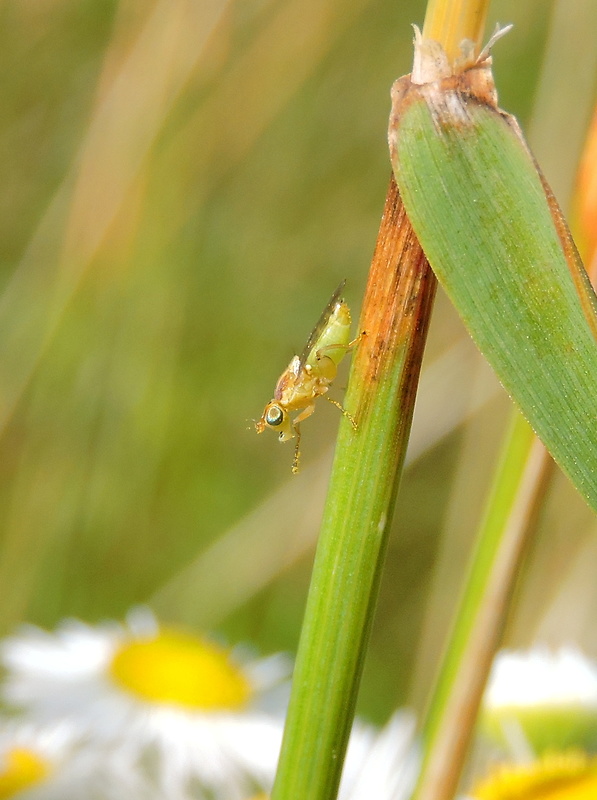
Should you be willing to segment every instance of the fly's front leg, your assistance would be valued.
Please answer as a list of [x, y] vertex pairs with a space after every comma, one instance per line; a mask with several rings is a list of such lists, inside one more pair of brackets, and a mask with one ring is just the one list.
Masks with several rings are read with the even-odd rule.
[[295, 449], [292, 467], [292, 473], [296, 475], [299, 471], [300, 447], [300, 431], [299, 424], [313, 414], [315, 407], [313, 403], [304, 409], [293, 421], [293, 427], [296, 437]]
[[292, 467], [292, 473], [296, 475], [299, 471], [300, 445], [300, 440], [301, 436], [299, 427], [295, 425], [294, 429], [296, 436], [296, 440], [294, 453]]
[[354, 431], [358, 431], [358, 427], [356, 421], [352, 415], [337, 401], [326, 394], [322, 396], [329, 402], [339, 409], [344, 416], [348, 419], [352, 426]]

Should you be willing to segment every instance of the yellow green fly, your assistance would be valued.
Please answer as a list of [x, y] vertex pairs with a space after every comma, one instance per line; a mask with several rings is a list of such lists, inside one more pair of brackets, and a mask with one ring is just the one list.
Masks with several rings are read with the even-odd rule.
[[[281, 442], [296, 438], [292, 470], [295, 475], [299, 469], [300, 447], [300, 424], [314, 412], [316, 399], [321, 395], [339, 409], [356, 430], [356, 422], [350, 413], [338, 402], [327, 395], [330, 386], [336, 377], [338, 366], [345, 355], [360, 339], [362, 335], [351, 341], [350, 337], [351, 317], [349, 307], [341, 296], [346, 281], [342, 281], [330, 299], [309, 337], [301, 355], [295, 355], [276, 383], [273, 400], [268, 402], [260, 419], [256, 423], [257, 433], [262, 433], [267, 427], [277, 431]], [[301, 412], [291, 420], [291, 414], [297, 411]]]

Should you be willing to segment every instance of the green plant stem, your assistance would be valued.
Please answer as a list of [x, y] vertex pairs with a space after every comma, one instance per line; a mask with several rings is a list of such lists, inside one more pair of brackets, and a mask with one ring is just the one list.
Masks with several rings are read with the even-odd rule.
[[409, 433], [420, 366], [436, 282], [407, 219], [393, 179], [389, 189], [363, 307], [359, 329], [365, 332], [354, 356], [345, 405], [359, 422], [356, 434], [346, 420], [342, 420], [298, 652], [283, 744], [272, 800], [328, 800], [335, 797], [353, 717], [355, 701], [376, 599], [393, 506]]

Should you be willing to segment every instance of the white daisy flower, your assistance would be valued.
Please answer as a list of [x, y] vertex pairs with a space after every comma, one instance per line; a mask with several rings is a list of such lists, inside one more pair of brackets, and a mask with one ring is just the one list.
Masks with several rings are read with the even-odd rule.
[[241, 664], [228, 649], [194, 635], [159, 626], [154, 616], [146, 609], [138, 609], [128, 616], [126, 626], [115, 623], [93, 626], [74, 621], [64, 622], [54, 634], [30, 627], [0, 643], [0, 659], [8, 672], [3, 690], [4, 701], [20, 708], [39, 724], [67, 719], [82, 736], [101, 746], [109, 746], [132, 765], [151, 775], [163, 796], [176, 800], [207, 797], [241, 798], [272, 784], [283, 728], [282, 706], [276, 716], [265, 711], [269, 690], [287, 674], [288, 664], [280, 657]]
[[106, 754], [81, 748], [72, 726], [64, 722], [42, 729], [12, 720], [0, 723], [0, 799], [15, 798], [19, 800], [81, 800], [82, 796], [88, 800], [120, 800], [124, 797], [148, 798], [147, 794], [137, 774], [126, 765], [121, 764], [113, 757], [106, 759]]
[[526, 761], [549, 748], [562, 748], [572, 746], [586, 747], [591, 751], [597, 744], [597, 665], [571, 645], [554, 652], [541, 646], [526, 652], [504, 651], [496, 656], [484, 698], [482, 719], [487, 732], [507, 747], [510, 754], [520, 761]]
[[523, 765], [503, 764], [495, 765], [483, 779], [477, 781], [464, 800], [593, 800], [597, 795], [597, 760], [577, 750], [563, 752], [550, 752], [535, 762]]

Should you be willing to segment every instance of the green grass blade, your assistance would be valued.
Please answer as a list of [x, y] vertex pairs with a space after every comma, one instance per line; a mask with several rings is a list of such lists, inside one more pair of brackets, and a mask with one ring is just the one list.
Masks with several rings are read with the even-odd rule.
[[433, 268], [482, 352], [547, 448], [593, 508], [597, 508], [597, 433], [595, 399], [597, 395], [597, 352], [594, 299], [566, 228], [513, 119], [497, 110], [490, 69], [486, 61], [461, 74], [420, 86], [406, 78], [396, 83], [390, 133], [394, 171], [410, 219]]

